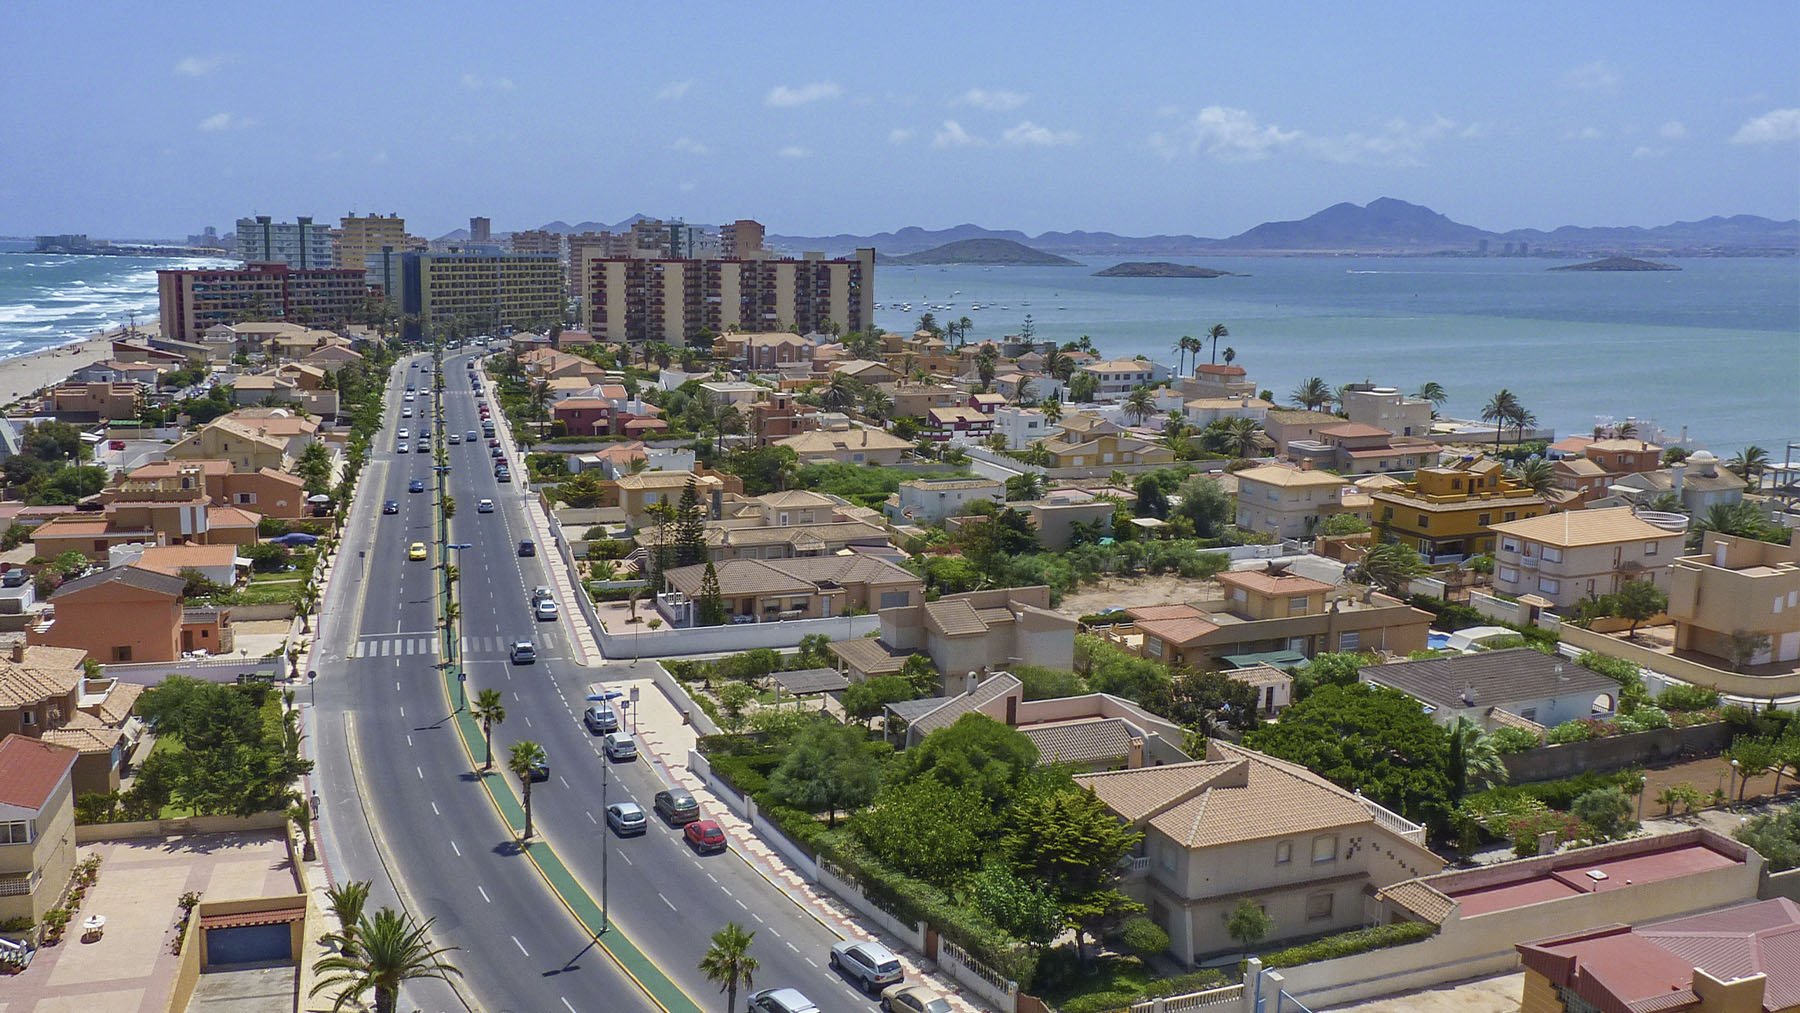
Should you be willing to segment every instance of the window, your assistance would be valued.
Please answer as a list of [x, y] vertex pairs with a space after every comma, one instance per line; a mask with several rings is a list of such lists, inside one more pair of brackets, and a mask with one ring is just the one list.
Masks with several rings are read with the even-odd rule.
[[21, 712], [21, 724], [27, 726], [34, 726], [36, 723], [36, 713], [30, 709], [26, 709]]
[[1520, 712], [1519, 716], [1525, 720], [1532, 721], [1536, 720], [1537, 709], [1535, 707], [1531, 708], [1523, 708]]
[[1360, 646], [1360, 631], [1347, 631], [1340, 634], [1339, 651], [1357, 651]]
[[1506, 567], [1501, 567], [1497, 569], [1497, 576], [1500, 581], [1508, 583], [1517, 583], [1519, 576], [1519, 572], [1516, 568]]
[[[1514, 553], [1520, 552], [1520, 543], [1515, 539], [1508, 537], [1503, 537], [1500, 542], [1500, 549], [1507, 552]], [[1482, 523], [1487, 524], [1486, 519], [1489, 515], [1484, 514]]]
[[1312, 861], [1316, 864], [1336, 861], [1337, 855], [1337, 835], [1326, 834], [1317, 836], [1312, 841]]
[[1423, 529], [1429, 527], [1429, 516], [1421, 513], [1418, 517], [1418, 526]]
[[1282, 841], [1277, 844], [1275, 864], [1280, 865], [1288, 864], [1291, 860], [1292, 854], [1292, 843], [1288, 841]]
[[1155, 657], [1161, 657], [1164, 652], [1164, 646], [1163, 642], [1160, 638], [1148, 637], [1144, 642], [1146, 651], [1151, 655]]
[[1491, 513], [1482, 513], [1478, 515], [1478, 524], [1485, 527], [1491, 524]]
[[1539, 590], [1548, 594], [1556, 594], [1560, 592], [1560, 581], [1552, 578], [1544, 577], [1539, 579]]
[[0, 823], [0, 845], [13, 844], [30, 844], [32, 839], [32, 821], [21, 820]]
[[1647, 556], [1654, 556], [1658, 554], [1658, 542], [1651, 541], [1644, 543], [1643, 555]]
[[1509, 522], [1517, 519], [1517, 511], [1506, 511], [1504, 514], [1504, 520]]
[[1307, 615], [1308, 607], [1308, 600], [1307, 596], [1302, 595], [1289, 597], [1287, 602], [1290, 616]]
[[1327, 892], [1309, 894], [1306, 900], [1306, 916], [1309, 921], [1328, 919], [1332, 917], [1334, 894]]
[[1561, 549], [1557, 547], [1545, 544], [1542, 548], [1542, 559], [1546, 562], [1555, 563], [1559, 563], [1563, 561], [1563, 553]]

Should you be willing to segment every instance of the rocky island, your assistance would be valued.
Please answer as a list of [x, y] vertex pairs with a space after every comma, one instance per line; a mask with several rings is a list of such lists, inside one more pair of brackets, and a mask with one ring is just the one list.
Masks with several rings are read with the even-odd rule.
[[1642, 272], [1647, 271], [1676, 271], [1683, 270], [1679, 266], [1626, 257], [1615, 256], [1582, 263], [1555, 267], [1548, 269], [1554, 271]]
[[927, 250], [902, 256], [877, 255], [877, 263], [925, 265], [969, 264], [1002, 266], [1079, 266], [1079, 262], [1035, 249], [1013, 240], [993, 238], [974, 238], [949, 243]]
[[1093, 273], [1097, 277], [1180, 278], [1211, 278], [1235, 276], [1231, 273], [1203, 267], [1165, 262], [1124, 262]]

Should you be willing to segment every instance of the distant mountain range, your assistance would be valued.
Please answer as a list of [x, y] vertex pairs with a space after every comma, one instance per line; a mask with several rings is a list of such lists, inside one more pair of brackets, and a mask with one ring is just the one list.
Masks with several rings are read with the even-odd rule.
[[1381, 198], [1362, 206], [1341, 202], [1299, 221], [1268, 222], [1226, 239], [1181, 235], [1124, 236], [1108, 232], [1046, 232], [1033, 237], [1017, 230], [992, 230], [968, 223], [939, 231], [913, 227], [871, 235], [767, 236], [770, 245], [790, 252], [813, 250], [839, 255], [870, 245], [885, 255], [899, 257], [970, 239], [1005, 239], [1048, 254], [1101, 256], [1141, 254], [1180, 256], [1333, 253], [1478, 255], [1485, 240], [1489, 255], [1503, 255], [1509, 243], [1517, 251], [1523, 243], [1528, 254], [1580, 256], [1644, 253], [1668, 256], [1741, 255], [1792, 255], [1800, 252], [1800, 220], [1777, 221], [1749, 214], [1653, 227], [1562, 227], [1552, 230], [1518, 229], [1500, 233], [1462, 224], [1426, 207], [1391, 198]]

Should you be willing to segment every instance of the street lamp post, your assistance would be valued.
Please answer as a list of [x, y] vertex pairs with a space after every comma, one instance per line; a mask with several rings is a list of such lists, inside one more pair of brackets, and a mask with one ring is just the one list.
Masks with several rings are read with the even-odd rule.
[[1644, 801], [1644, 797], [1647, 793], [1647, 787], [1648, 781], [1647, 776], [1640, 776], [1640, 789], [1638, 793], [1637, 808], [1637, 819], [1640, 824], [1642, 821], [1642, 813]]
[[[448, 572], [449, 558], [448, 550], [444, 556], [445, 574], [445, 596], [446, 600], [445, 647], [446, 670], [454, 672], [457, 676], [458, 696], [457, 711], [466, 710], [466, 674], [458, 666], [456, 649], [458, 639], [455, 632], [455, 620], [449, 617], [448, 605], [452, 596]], [[472, 547], [472, 543], [450, 543], [444, 547], [452, 551], [460, 551]]]

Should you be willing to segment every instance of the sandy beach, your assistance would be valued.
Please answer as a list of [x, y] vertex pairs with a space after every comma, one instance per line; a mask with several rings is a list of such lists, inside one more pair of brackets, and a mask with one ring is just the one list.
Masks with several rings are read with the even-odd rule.
[[[22, 399], [42, 389], [60, 383], [76, 370], [110, 357], [112, 342], [124, 336], [128, 328], [121, 326], [94, 334], [79, 342], [0, 361], [0, 403], [10, 408]], [[156, 323], [137, 327], [138, 340], [145, 340], [159, 332]]]

